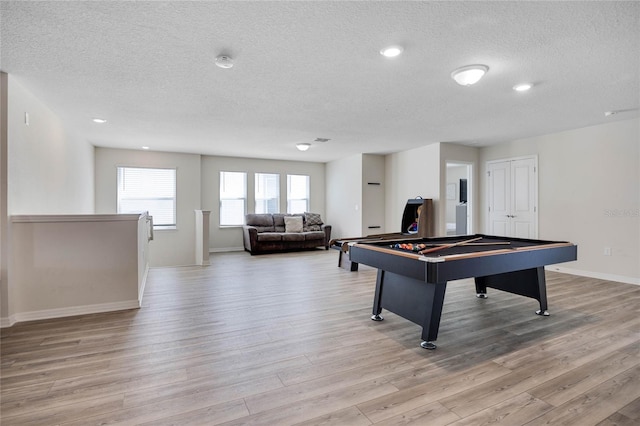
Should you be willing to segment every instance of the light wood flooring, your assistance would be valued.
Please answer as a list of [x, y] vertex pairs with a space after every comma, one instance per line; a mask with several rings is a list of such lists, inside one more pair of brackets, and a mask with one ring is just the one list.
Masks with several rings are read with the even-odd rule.
[[1, 332], [1, 425], [96, 425], [100, 424], [191, 425], [488, 425], [640, 425], [640, 286], [549, 272], [547, 276], [550, 317], [535, 316], [537, 301], [493, 290], [487, 300], [476, 299], [472, 279], [449, 283], [436, 351], [420, 349], [420, 327], [384, 310], [384, 322], [370, 321], [376, 270], [366, 267], [352, 273], [337, 267], [337, 251], [319, 251], [253, 256], [243, 252], [212, 254], [209, 267], [154, 268], [150, 272], [142, 309], [18, 324]]

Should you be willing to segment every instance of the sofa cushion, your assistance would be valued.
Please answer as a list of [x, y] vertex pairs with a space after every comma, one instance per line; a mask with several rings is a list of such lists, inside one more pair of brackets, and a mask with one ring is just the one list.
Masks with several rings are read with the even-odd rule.
[[282, 233], [272, 232], [265, 232], [261, 233], [257, 233], [257, 240], [260, 241], [282, 241]]
[[257, 228], [258, 232], [271, 232], [275, 231], [274, 225], [273, 218], [271, 214], [246, 214], [245, 217], [245, 223], [249, 226], [253, 226]]
[[285, 232], [290, 233], [295, 232], [300, 233], [303, 229], [303, 220], [301, 216], [285, 216], [284, 218], [285, 228]]
[[326, 234], [322, 231], [308, 231], [310, 232], [305, 232], [301, 235], [304, 235], [304, 239], [307, 241], [314, 240], [324, 240]]
[[293, 233], [286, 233], [282, 234], [282, 241], [303, 241], [305, 240], [305, 236], [303, 233], [299, 232], [295, 232]]

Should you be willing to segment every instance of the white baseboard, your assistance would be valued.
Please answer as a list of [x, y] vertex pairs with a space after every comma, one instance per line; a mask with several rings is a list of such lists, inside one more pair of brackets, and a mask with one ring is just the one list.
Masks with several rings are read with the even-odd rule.
[[143, 298], [149, 271], [150, 267], [147, 263], [139, 288], [138, 301], [138, 307], [142, 307], [142, 300]]
[[12, 315], [11, 317], [4, 317], [0, 318], [0, 328], [6, 328], [11, 327], [14, 323], [15, 325], [15, 320]]
[[555, 265], [545, 267], [546, 270], [564, 273], [572, 275], [582, 276], [587, 277], [600, 279], [610, 281], [620, 282], [629, 284], [640, 285], [640, 278], [629, 277], [588, 271], [580, 270], [573, 269]]
[[229, 247], [227, 248], [211, 248], [209, 249], [209, 253], [213, 253], [230, 252], [243, 251], [245, 250], [244, 247]]
[[138, 300], [130, 300], [126, 301], [71, 307], [18, 313], [6, 318], [0, 318], [0, 326], [3, 328], [9, 327], [19, 322], [58, 318], [80, 315], [117, 311], [133, 309], [138, 309], [140, 305]]

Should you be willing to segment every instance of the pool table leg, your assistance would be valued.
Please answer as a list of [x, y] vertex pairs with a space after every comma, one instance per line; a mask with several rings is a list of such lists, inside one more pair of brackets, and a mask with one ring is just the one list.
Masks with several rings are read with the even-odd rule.
[[[393, 273], [388, 273], [382, 269], [378, 269], [373, 307], [371, 319], [375, 321], [381, 321], [385, 318], [380, 315], [383, 308], [383, 297], [385, 307], [391, 311], [417, 324], [422, 325], [422, 340], [421, 347], [432, 350], [437, 348], [434, 342], [437, 338], [447, 283], [431, 283], [409, 278]], [[386, 295], [383, 295], [386, 284], [388, 287]]]
[[447, 282], [441, 283], [427, 283], [426, 290], [426, 299], [425, 304], [430, 307], [427, 311], [422, 324], [423, 331], [421, 336], [423, 340], [420, 345], [423, 349], [433, 350], [437, 348], [436, 344], [434, 342], [437, 338], [446, 289]]
[[548, 310], [546, 290], [546, 279], [544, 267], [538, 267], [536, 271], [537, 275], [537, 280], [539, 296], [540, 309], [535, 312], [537, 315], [546, 316], [550, 316]]
[[371, 319], [375, 321], [382, 321], [384, 318], [380, 314], [382, 311], [382, 305], [381, 300], [382, 292], [384, 281], [384, 273], [385, 273], [382, 269], [378, 269], [376, 283], [376, 288], [374, 297], [374, 301]]
[[340, 250], [339, 254], [338, 267], [352, 271], [358, 271], [358, 266], [360, 265], [356, 262], [352, 262], [349, 258], [349, 256], [348, 252], [347, 252]]
[[538, 267], [529, 269], [475, 278], [475, 284], [477, 297], [482, 298], [487, 298], [487, 288], [492, 288], [536, 299], [539, 303], [540, 309], [536, 311], [536, 315], [549, 316], [546, 291], [546, 283], [544, 267]]

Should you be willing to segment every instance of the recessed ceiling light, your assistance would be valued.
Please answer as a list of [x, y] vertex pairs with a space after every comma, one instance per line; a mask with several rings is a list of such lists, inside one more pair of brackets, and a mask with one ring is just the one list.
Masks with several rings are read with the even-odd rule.
[[98, 118], [93, 118], [92, 121], [96, 123], [103, 124], [107, 122], [107, 120], [106, 119]]
[[297, 145], [296, 143], [296, 148], [300, 151], [307, 151], [311, 146], [311, 144], [307, 143], [298, 143]]
[[459, 68], [455, 70], [451, 74], [452, 78], [459, 84], [464, 86], [468, 86], [477, 83], [484, 75], [489, 70], [488, 66], [480, 64], [470, 65]]
[[149, 150], [150, 149], [149, 146], [142, 146], [141, 148], [144, 150]]
[[402, 47], [397, 45], [393, 45], [382, 49], [379, 53], [388, 58], [393, 58], [398, 56], [403, 52], [403, 48]]
[[513, 90], [520, 92], [522, 92], [530, 90], [533, 86], [533, 84], [529, 83], [522, 83], [524, 84], [520, 84], [513, 86]]

